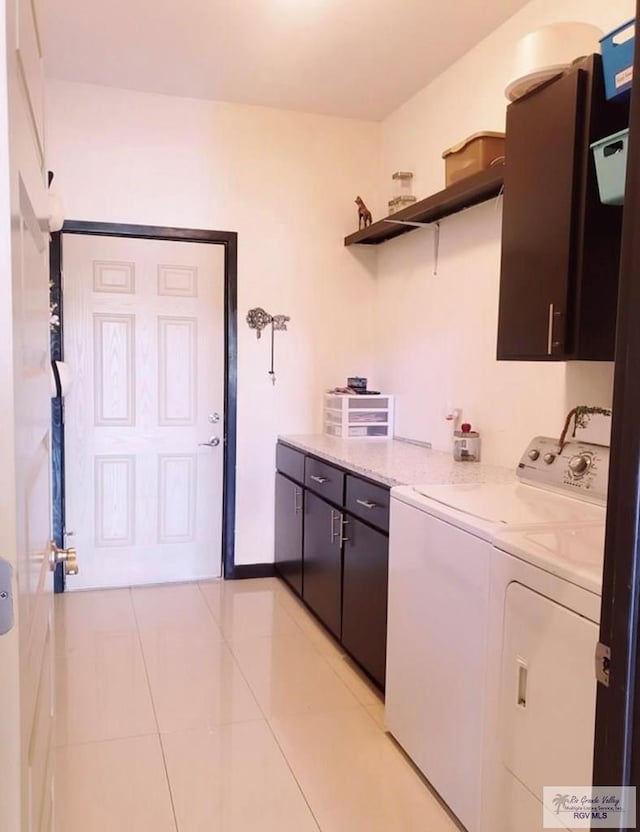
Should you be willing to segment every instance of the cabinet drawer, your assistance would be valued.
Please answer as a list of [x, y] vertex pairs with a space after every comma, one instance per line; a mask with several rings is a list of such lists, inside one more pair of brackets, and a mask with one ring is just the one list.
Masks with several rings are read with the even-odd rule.
[[347, 476], [346, 493], [346, 507], [349, 512], [388, 533], [389, 527], [390, 490], [382, 486], [374, 485], [355, 476]]
[[327, 499], [342, 507], [344, 496], [344, 482], [345, 476], [343, 472], [331, 465], [310, 457], [307, 457], [305, 461], [305, 477], [304, 482], [307, 487]]
[[305, 458], [303, 453], [278, 442], [276, 452], [276, 467], [278, 471], [288, 476], [292, 479], [300, 483], [304, 483], [304, 460]]

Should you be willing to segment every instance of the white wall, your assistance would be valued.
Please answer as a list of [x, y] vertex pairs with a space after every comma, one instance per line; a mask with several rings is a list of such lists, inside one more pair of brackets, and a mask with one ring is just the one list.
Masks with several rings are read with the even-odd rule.
[[[577, 403], [610, 405], [613, 373], [612, 364], [561, 363], [547, 364], [496, 362], [495, 357], [500, 260], [501, 201], [496, 200], [442, 221], [439, 271], [433, 276], [432, 229], [420, 230], [381, 246], [378, 256], [376, 347], [378, 351], [377, 383], [398, 394], [396, 434], [434, 442], [434, 448], [450, 448], [450, 428], [443, 418], [447, 401], [464, 409], [464, 418], [473, 422], [484, 434], [484, 460], [512, 466], [528, 439], [537, 432], [558, 435], [565, 413]], [[478, 130], [504, 130], [506, 103], [503, 90], [513, 74], [514, 44], [520, 36], [547, 23], [563, 20], [582, 20], [594, 23], [606, 31], [635, 15], [634, 0], [534, 0], [383, 122], [383, 168], [388, 178], [395, 169], [414, 170], [418, 198], [444, 188], [443, 150]]]
[[[276, 434], [319, 431], [322, 390], [355, 373], [370, 375], [372, 364], [372, 331], [373, 269], [351, 257], [341, 239], [355, 227], [354, 199], [361, 189], [373, 192], [378, 178], [379, 124], [261, 108], [153, 95], [72, 83], [50, 82], [48, 92], [48, 165], [56, 174], [56, 189], [63, 196], [67, 218], [238, 231], [239, 237], [239, 398], [238, 403], [237, 564], [271, 561], [273, 554], [273, 472]], [[277, 385], [273, 388], [267, 376], [269, 365], [269, 338], [259, 341], [244, 323], [247, 309], [256, 306], [292, 316], [289, 332], [276, 335]]]
[[[479, 129], [503, 129], [505, 113], [504, 87], [510, 78], [515, 39], [542, 24], [563, 19], [589, 20], [606, 30], [634, 15], [634, 0], [535, 0], [380, 124], [252, 107], [162, 96], [53, 81], [48, 90], [49, 160], [69, 218], [234, 230], [239, 232], [239, 407], [237, 563], [272, 560], [273, 452], [276, 434], [319, 431], [321, 390], [355, 372], [369, 376], [375, 386], [397, 392], [397, 434], [430, 441], [438, 448], [449, 449], [451, 435], [442, 415], [449, 401], [483, 432], [485, 460], [511, 465], [534, 432], [557, 434], [566, 411], [577, 403], [610, 404], [612, 365], [497, 363], [495, 357], [500, 249], [501, 204], [491, 202], [442, 222], [439, 274], [432, 275], [432, 231], [417, 231], [374, 250], [344, 249], [341, 238], [355, 227], [354, 197], [358, 193], [381, 214], [389, 195], [383, 192], [393, 170], [414, 169], [417, 196], [424, 196], [444, 186], [443, 149]], [[267, 379], [268, 341], [258, 342], [243, 322], [247, 309], [257, 305], [292, 316], [289, 333], [277, 336], [278, 384], [274, 390]]]

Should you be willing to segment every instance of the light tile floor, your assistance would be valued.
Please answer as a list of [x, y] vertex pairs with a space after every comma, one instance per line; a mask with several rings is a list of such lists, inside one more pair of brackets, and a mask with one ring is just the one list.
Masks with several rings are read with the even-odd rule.
[[459, 829], [384, 730], [382, 699], [289, 590], [275, 578], [250, 581], [205, 583], [70, 594], [56, 598], [57, 667], [56, 832], [308, 832], [455, 832]]

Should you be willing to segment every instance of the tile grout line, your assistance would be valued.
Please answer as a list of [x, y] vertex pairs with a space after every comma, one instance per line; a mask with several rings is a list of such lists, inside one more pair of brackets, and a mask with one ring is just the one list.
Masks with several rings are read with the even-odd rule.
[[[294, 621], [317, 654], [321, 656], [341, 683], [346, 687], [378, 731], [394, 745], [398, 746], [403, 757], [405, 757], [411, 768], [417, 770], [415, 765], [406, 754], [395, 739], [378, 720], [370, 710], [370, 706], [361, 700], [339, 673], [328, 657], [313, 641], [307, 634], [295, 618], [289, 614], [289, 617]], [[314, 619], [297, 598], [293, 597], [291, 600], [298, 604], [302, 613], [306, 615], [315, 623]], [[342, 654], [340, 658], [347, 662], [347, 666], [352, 674], [357, 672], [348, 666], [348, 654]], [[278, 599], [276, 592], [276, 603], [280, 603]], [[282, 603], [282, 610], [287, 608]], [[271, 729], [270, 721], [267, 719], [268, 723]], [[419, 777], [424, 777], [420, 772]]]
[[[280, 600], [281, 588], [278, 584], [273, 593], [276, 605], [292, 623], [303, 638], [305, 643], [316, 657], [320, 658], [324, 664], [328, 666], [333, 674], [352, 697], [358, 706], [364, 710], [368, 717], [382, 733], [387, 733], [379, 724], [364, 702], [359, 698], [351, 687], [340, 675], [327, 656], [320, 647], [305, 630], [294, 615], [290, 613], [285, 603]], [[295, 603], [299, 605], [301, 611], [314, 625], [319, 626], [310, 613], [298, 599], [292, 598]], [[220, 627], [223, 638], [238, 666], [234, 651], [232, 642], [229, 642]], [[347, 654], [342, 654], [336, 649], [337, 655], [344, 659]], [[270, 638], [278, 635], [272, 632]], [[250, 689], [253, 695], [253, 688], [249, 685]]]
[[291, 774], [291, 775], [299, 790], [319, 831], [322, 832], [319, 820], [316, 815], [302, 786], [294, 770], [292, 765], [280, 743], [274, 731], [270, 721], [265, 714], [265, 722], [270, 733]]
[[133, 596], [133, 588], [129, 587], [130, 600], [136, 625], [136, 631], [138, 642], [142, 656], [143, 662], [154, 718], [156, 725], [158, 738], [171, 806], [175, 830], [179, 832], [177, 815], [174, 798], [169, 775], [164, 745], [162, 739], [153, 691], [147, 665], [147, 662], [136, 609]]
[[[264, 722], [276, 745], [302, 797], [319, 832], [323, 831], [314, 811], [291, 764], [274, 732], [270, 722], [259, 701], [253, 688], [245, 674], [233, 651], [233, 646], [227, 639], [222, 628], [217, 621], [215, 623], [219, 626], [224, 642], [230, 653], [233, 661], [256, 703], [259, 710], [262, 715]], [[212, 610], [210, 609], [205, 596], [199, 584], [198, 585], [202, 596], [212, 617], [215, 621]]]
[[[198, 589], [208, 612], [213, 622], [219, 630], [222, 639], [222, 643], [228, 651], [233, 664], [240, 674], [247, 687], [258, 710], [259, 710], [266, 722], [266, 718], [255, 693], [244, 673], [235, 655], [231, 644], [226, 637], [222, 626], [215, 616], [210, 606], [199, 582], [198, 583]], [[242, 723], [249, 722], [258, 720], [242, 720]], [[225, 723], [228, 724], [242, 724], [239, 722]]]
[[[306, 633], [293, 616], [289, 615], [303, 633], [307, 641], [311, 646], [325, 661], [339, 680], [349, 691], [378, 731], [391, 745], [397, 748], [400, 756], [405, 764], [423, 784], [432, 797], [436, 801], [451, 820], [455, 823], [456, 830], [459, 826], [460, 832], [465, 832], [446, 804], [432, 788], [422, 773], [393, 736], [381, 725], [365, 703], [361, 701], [357, 695], [340, 675], [328, 658]], [[269, 718], [265, 719], [288, 765], [295, 777], [288, 760], [281, 747], [271, 725]], [[300, 605], [301, 611], [313, 621], [313, 617], [296, 598], [293, 599]], [[341, 655], [342, 660], [350, 660], [347, 653]], [[276, 593], [276, 604], [279, 602]], [[349, 668], [352, 673], [357, 672]], [[284, 604], [281, 609], [285, 609]]]
[[322, 831], [319, 821], [299, 780], [291, 764], [274, 731], [270, 721], [259, 702], [248, 679], [245, 675], [232, 650], [231, 645], [227, 644], [230, 650], [233, 658], [243, 679], [251, 692], [263, 717], [264, 722], [294, 781], [308, 809], [319, 832], [323, 832]]
[[[287, 609], [287, 605], [279, 599], [282, 588], [278, 585], [273, 592], [276, 605], [280, 610], [295, 627], [315, 656], [321, 658], [324, 664], [328, 666], [333, 674], [346, 689], [355, 701], [382, 734], [387, 733], [370, 710], [368, 705], [362, 701], [351, 687], [338, 672], [328, 657], [305, 630], [294, 615]], [[213, 621], [219, 627], [223, 641], [231, 653], [234, 663], [238, 668], [261, 712], [263, 712], [252, 687], [242, 671], [235, 655], [232, 642], [227, 639], [222, 626], [215, 616], [202, 589], [201, 582], [198, 582], [198, 588]], [[320, 626], [297, 598], [293, 597], [290, 600], [299, 605], [300, 610], [315, 626]], [[345, 659], [347, 654], [342, 654], [336, 649], [337, 656]], [[224, 587], [225, 579], [221, 579], [221, 586]], [[272, 632], [267, 638], [276, 635]], [[268, 719], [265, 714], [265, 719], [270, 724]]]
[[[315, 651], [324, 661], [328, 665], [332, 672], [346, 688], [381, 733], [386, 734], [386, 730], [381, 726], [376, 718], [369, 709], [369, 706], [362, 701], [348, 683], [342, 677], [327, 656], [313, 641], [307, 634], [295, 618], [286, 610], [286, 606], [283, 603], [280, 608], [285, 611], [296, 625]], [[300, 604], [300, 609], [311, 620], [316, 623], [308, 611]], [[344, 660], [347, 657], [345, 653], [340, 657]], [[277, 595], [276, 591], [276, 603], [280, 604]], [[293, 602], [300, 603], [297, 599], [293, 598]], [[349, 668], [352, 672], [356, 672]]]
[[[222, 628], [220, 624], [213, 613], [212, 609], [211, 609], [201, 585], [202, 581], [197, 581], [196, 584], [199, 594], [212, 621], [218, 628], [224, 641], [226, 642]], [[218, 579], [222, 586], [224, 583], [224, 579]]]
[[156, 732], [151, 733], [139, 733], [127, 734], [123, 736], [108, 737], [97, 739], [92, 739], [54, 744], [54, 750], [68, 748], [75, 748], [90, 745], [97, 745], [109, 743], [116, 743], [122, 740], [126, 740], [141, 739], [156, 736]]

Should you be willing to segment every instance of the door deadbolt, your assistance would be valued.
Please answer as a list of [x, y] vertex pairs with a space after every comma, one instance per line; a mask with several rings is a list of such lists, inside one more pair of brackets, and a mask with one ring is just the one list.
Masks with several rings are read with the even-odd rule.
[[6, 634], [12, 629], [14, 621], [13, 604], [12, 577], [12, 567], [8, 562], [0, 558], [0, 636]]
[[63, 565], [65, 575], [70, 576], [78, 575], [79, 568], [76, 549], [72, 547], [64, 548], [60, 548], [51, 540], [50, 557], [50, 568], [53, 572], [59, 564]]

